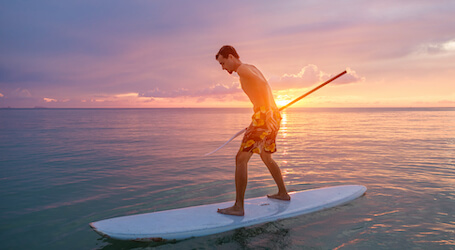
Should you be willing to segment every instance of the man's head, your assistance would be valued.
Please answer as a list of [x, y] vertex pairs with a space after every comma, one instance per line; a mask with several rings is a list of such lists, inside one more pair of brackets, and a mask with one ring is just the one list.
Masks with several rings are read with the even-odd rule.
[[229, 74], [231, 74], [235, 71], [236, 71], [238, 67], [241, 63], [239, 59], [239, 56], [236, 51], [233, 47], [229, 45], [224, 45], [219, 51], [216, 55], [216, 59], [220, 64], [222, 67], [222, 69], [228, 71]]
[[224, 57], [224, 58], [228, 58], [229, 54], [233, 55], [235, 58], [239, 59], [239, 56], [236, 51], [233, 47], [229, 45], [226, 45], [222, 47], [216, 55], [216, 57], [217, 61], [220, 55]]

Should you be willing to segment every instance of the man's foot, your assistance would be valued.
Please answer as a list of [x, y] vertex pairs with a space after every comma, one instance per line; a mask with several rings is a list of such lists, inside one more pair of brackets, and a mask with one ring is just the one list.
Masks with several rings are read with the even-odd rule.
[[244, 216], [244, 210], [245, 209], [241, 208], [235, 206], [233, 206], [228, 208], [222, 209], [218, 209], [218, 211], [216, 212], [223, 214], [239, 216]]
[[285, 193], [284, 194], [276, 193], [278, 194], [271, 195], [267, 195], [268, 198], [277, 199], [281, 200], [290, 201], [291, 197], [290, 198], [289, 194]]

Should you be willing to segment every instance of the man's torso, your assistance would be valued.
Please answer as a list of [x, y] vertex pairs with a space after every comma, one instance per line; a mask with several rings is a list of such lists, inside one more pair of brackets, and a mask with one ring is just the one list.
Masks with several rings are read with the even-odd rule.
[[271, 89], [267, 82], [265, 78], [262, 74], [254, 65], [243, 64], [239, 67], [238, 72], [240, 79], [241, 85], [243, 90], [247, 95], [254, 106], [254, 110], [260, 107], [265, 107], [275, 109], [277, 108], [273, 97]]

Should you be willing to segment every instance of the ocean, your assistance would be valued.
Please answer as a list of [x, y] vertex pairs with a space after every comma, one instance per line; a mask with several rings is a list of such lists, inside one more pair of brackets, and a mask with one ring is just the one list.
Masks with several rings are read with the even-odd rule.
[[[359, 184], [368, 187], [367, 194], [345, 205], [310, 214], [209, 236], [168, 243], [148, 243], [119, 241], [101, 237], [88, 226], [90, 222], [119, 216], [234, 200], [234, 158], [240, 143], [238, 138], [213, 155], [206, 157], [202, 155], [215, 149], [250, 122], [252, 109], [0, 109], [0, 249], [7, 249], [455, 249], [455, 108], [290, 108], [284, 111], [274, 158], [280, 166], [289, 192], [345, 184]], [[256, 154], [249, 163], [249, 179], [246, 198], [262, 196], [276, 191], [276, 187], [267, 169]]]

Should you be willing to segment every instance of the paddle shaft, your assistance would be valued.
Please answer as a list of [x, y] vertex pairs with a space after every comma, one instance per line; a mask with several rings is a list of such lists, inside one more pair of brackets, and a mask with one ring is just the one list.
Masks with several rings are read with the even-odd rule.
[[[315, 91], [331, 82], [341, 76], [347, 73], [348, 72], [344, 71], [343, 72], [335, 76], [323, 83], [311, 90], [303, 95], [292, 101], [286, 105], [278, 109], [281, 111], [300, 100], [309, 95]], [[210, 155], [216, 152], [222, 148], [237, 137], [245, 132], [247, 128], [244, 128], [236, 134], [225, 143], [223, 145], [211, 152], [204, 155], [206, 156]]]
[[307, 96], [319, 89], [336, 79], [341, 76], [347, 73], [347, 71], [346, 70], [341, 73], [335, 76], [323, 83], [316, 87], [310, 91], [292, 101], [286, 105], [280, 108], [279, 107], [279, 111], [281, 111], [285, 109], [291, 105], [297, 102]]

